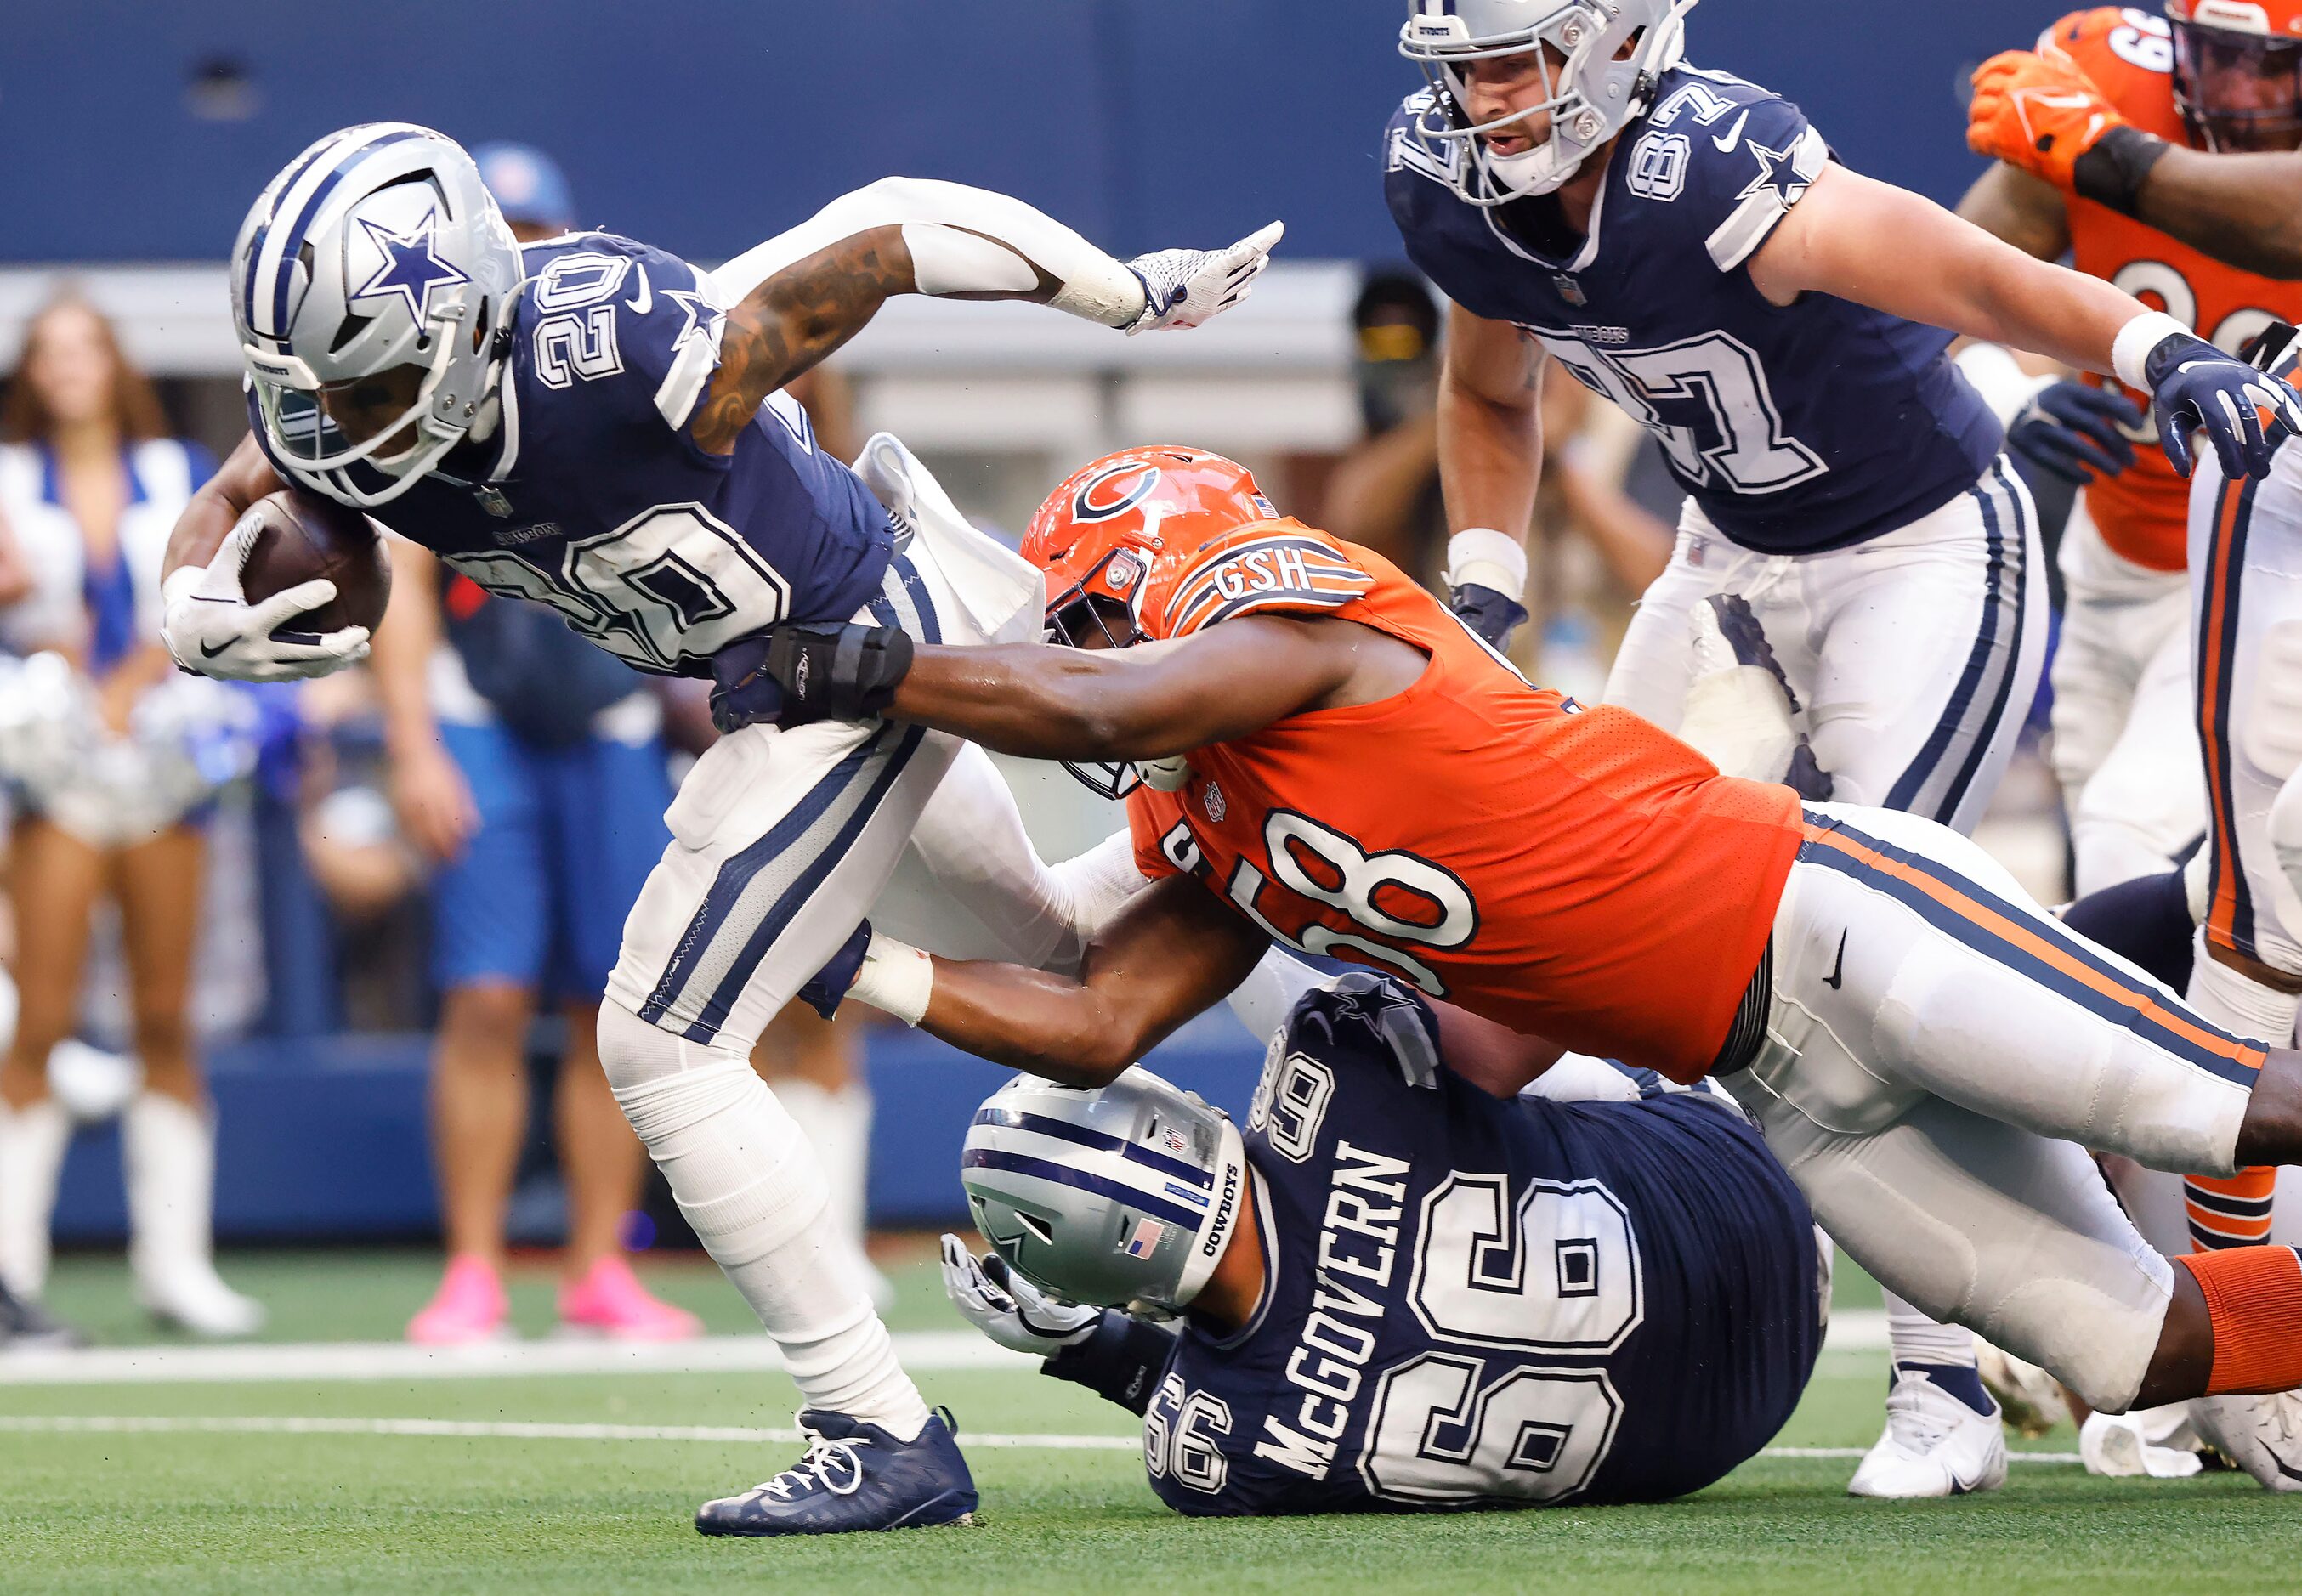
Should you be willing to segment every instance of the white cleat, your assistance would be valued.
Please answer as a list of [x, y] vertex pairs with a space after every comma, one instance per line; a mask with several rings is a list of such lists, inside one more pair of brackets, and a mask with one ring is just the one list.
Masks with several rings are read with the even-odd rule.
[[2105, 1477], [2184, 1478], [2197, 1474], [2203, 1464], [2197, 1452], [2188, 1402], [2114, 1415], [2097, 1412], [2090, 1415], [2079, 1429], [2080, 1457], [2088, 1474]]
[[2071, 1416], [2060, 1383], [2050, 1373], [1978, 1338], [1976, 1341], [1977, 1372], [1986, 1389], [2000, 1405], [2004, 1423], [2026, 1437], [2040, 1437]]
[[1943, 1498], [1998, 1489], [2005, 1482], [2008, 1466], [2003, 1424], [1997, 1415], [1979, 1415], [1963, 1402], [1920, 1374], [1898, 1378], [1887, 1397], [1886, 1432], [1861, 1462], [1847, 1489], [1850, 1495], [1884, 1499]]
[[2191, 1403], [2191, 1422], [2200, 1439], [2222, 1452], [2270, 1491], [2302, 1491], [2302, 1392], [2289, 1391], [2269, 1395], [2204, 1398]]
[[138, 1281], [137, 1295], [141, 1305], [159, 1320], [197, 1336], [209, 1339], [238, 1339], [254, 1335], [263, 1328], [267, 1315], [262, 1304], [229, 1288], [206, 1260], [185, 1257], [164, 1268], [149, 1271]]

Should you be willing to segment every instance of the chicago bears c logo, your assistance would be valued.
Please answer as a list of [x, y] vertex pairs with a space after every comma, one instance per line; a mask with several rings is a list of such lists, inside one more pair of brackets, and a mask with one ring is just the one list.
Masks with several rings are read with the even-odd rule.
[[1161, 475], [1157, 466], [1140, 462], [1125, 462], [1110, 467], [1086, 481], [1075, 492], [1072, 508], [1074, 520], [1084, 522], [1101, 521], [1117, 517], [1144, 500], [1156, 484]]

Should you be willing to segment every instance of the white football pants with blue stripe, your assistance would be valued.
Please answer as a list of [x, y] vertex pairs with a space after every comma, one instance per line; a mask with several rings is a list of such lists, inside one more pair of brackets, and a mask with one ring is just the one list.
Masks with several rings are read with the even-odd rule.
[[1808, 1197], [1819, 1224], [1876, 1278], [1924, 1312], [1966, 1327], [2059, 1376], [2097, 1408], [2122, 1411], [2139, 1390], [2171, 1300], [2172, 1271], [2113, 1200], [2087, 1149], [2123, 1155], [2155, 1169], [2227, 1176], [2264, 1050], [2214, 1026], [2138, 969], [2079, 937], [2040, 908], [1977, 844], [1941, 826], [1895, 812], [1814, 803], [1773, 925], [1772, 1008], [1766, 1041], [1753, 1063], [1724, 1078]]
[[[1848, 548], [1810, 555], [1766, 556], [1733, 544], [1689, 498], [1669, 565], [1642, 598], [1609, 678], [1605, 697], [1676, 733], [1695, 668], [1691, 622], [1693, 608], [1712, 595], [1739, 593], [1758, 618], [1801, 710], [1794, 720], [1833, 782], [1833, 800], [1905, 811], [1968, 831], [1981, 817], [2010, 760], [2041, 676], [2046, 635], [2046, 580], [2029, 491], [2003, 454], [1970, 490], [1918, 521]], [[1897, 1364], [1972, 1363], [1967, 1339], [1927, 1323], [1888, 1294], [1887, 1311]]]
[[1691, 499], [1685, 503], [1670, 564], [1641, 599], [1609, 678], [1604, 698], [1676, 733], [1695, 667], [1690, 621], [1695, 606], [1711, 595], [1739, 594], [1750, 603], [1786, 676], [1819, 764], [1833, 777], [1832, 801], [1900, 810], [1970, 831], [1995, 793], [2037, 692], [2046, 640], [2046, 580], [2028, 491], [2002, 457], [1973, 488], [1923, 518], [1849, 548], [1807, 555], [1762, 555], [1728, 542]]
[[[826, 1184], [801, 1130], [751, 1068], [748, 1054], [760, 1030], [870, 913], [962, 745], [958, 739], [914, 727], [876, 721], [745, 728], [722, 738], [695, 763], [666, 816], [672, 839], [626, 921], [623, 948], [601, 1011], [600, 1053], [610, 1086], [700, 1239], [778, 1343], [809, 1407], [879, 1424], [907, 1440], [926, 1423], [927, 1408], [898, 1363], [851, 1256], [830, 1239]], [[861, 618], [901, 626], [921, 643], [971, 643], [1038, 636], [1044, 592], [1037, 571], [952, 516], [926, 515]], [[1019, 951], [1046, 928], [1013, 924]]]

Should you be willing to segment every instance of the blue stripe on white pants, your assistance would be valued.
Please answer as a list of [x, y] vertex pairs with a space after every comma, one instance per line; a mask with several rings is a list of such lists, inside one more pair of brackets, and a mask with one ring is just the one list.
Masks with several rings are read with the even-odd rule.
[[1975, 794], [1976, 777], [2003, 739], [2014, 736], [2029, 705], [2027, 693], [2015, 701], [2024, 633], [2031, 516], [2027, 493], [2012, 477], [2002, 457], [1968, 495], [1981, 517], [1985, 553], [1980, 609], [1972, 644], [1931, 733], [1882, 801], [1882, 805], [1953, 825], [1973, 794], [1976, 810], [1987, 802], [1988, 792]]

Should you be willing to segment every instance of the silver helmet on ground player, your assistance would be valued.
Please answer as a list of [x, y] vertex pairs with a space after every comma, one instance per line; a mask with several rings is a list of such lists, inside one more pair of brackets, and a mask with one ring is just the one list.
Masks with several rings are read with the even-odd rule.
[[1138, 1065], [1100, 1090], [1082, 1091], [1021, 1075], [983, 1103], [964, 1138], [962, 1179], [977, 1227], [1010, 1266], [1046, 1290], [1073, 1302], [1177, 1314], [1206, 1283], [1248, 1206], [1247, 1167], [1240, 1133], [1224, 1114]]
[[[269, 183], [243, 223], [231, 258], [234, 318], [265, 440], [274, 458], [307, 486], [352, 506], [379, 505], [402, 492], [466, 435], [494, 393], [503, 367], [512, 298], [522, 278], [518, 248], [470, 157], [452, 139], [417, 125], [383, 122], [348, 128], [315, 142]], [[355, 483], [351, 466], [364, 461], [384, 483]]]
[[[1553, 191], [1571, 178], [1593, 151], [1648, 108], [1658, 75], [1678, 64], [1684, 53], [1684, 16], [1696, 0], [1413, 0], [1399, 50], [1421, 66], [1431, 86], [1428, 102], [1412, 133], [1443, 166], [1458, 195], [1474, 205], [1490, 206]], [[1525, 55], [1542, 80], [1540, 100], [1482, 122], [1472, 122], [1465, 69], [1476, 61]], [[1548, 117], [1548, 133], [1524, 152], [1498, 155], [1487, 147], [1486, 135], [1515, 130], [1530, 117]]]

